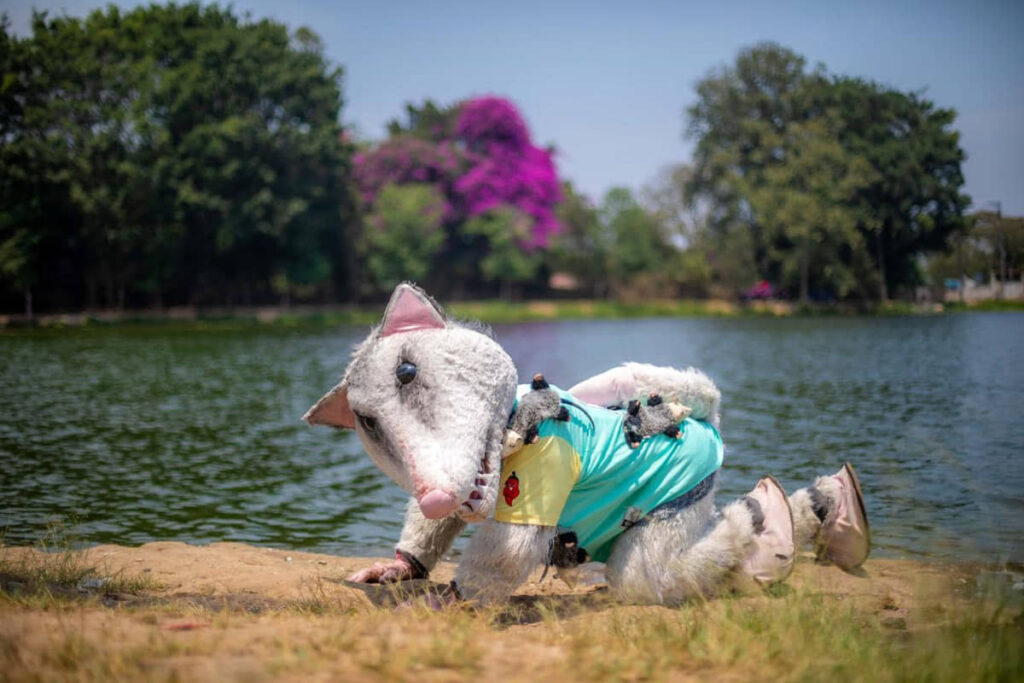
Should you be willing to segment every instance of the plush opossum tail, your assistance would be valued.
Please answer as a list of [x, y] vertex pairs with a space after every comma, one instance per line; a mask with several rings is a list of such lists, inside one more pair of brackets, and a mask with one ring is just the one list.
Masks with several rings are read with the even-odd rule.
[[597, 405], [625, 407], [629, 401], [644, 399], [655, 393], [667, 402], [678, 401], [692, 410], [691, 418], [708, 421], [717, 427], [720, 419], [721, 392], [708, 376], [696, 368], [679, 369], [642, 363], [628, 362], [587, 379], [572, 387], [569, 392], [581, 400]]

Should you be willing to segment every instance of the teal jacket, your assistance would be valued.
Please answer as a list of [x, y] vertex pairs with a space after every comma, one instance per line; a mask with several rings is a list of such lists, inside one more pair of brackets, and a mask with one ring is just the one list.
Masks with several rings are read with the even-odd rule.
[[[569, 409], [570, 421], [546, 420], [539, 425], [539, 442], [526, 446], [503, 461], [500, 493], [494, 518], [503, 522], [566, 527], [576, 532], [581, 546], [597, 561], [606, 561], [616, 537], [626, 529], [622, 523], [630, 508], [637, 508], [642, 515], [686, 494], [721, 467], [724, 455], [723, 443], [716, 429], [709, 423], [688, 418], [680, 423], [681, 435], [678, 439], [659, 434], [646, 438], [638, 448], [632, 450], [626, 442], [623, 427], [625, 413], [579, 402], [565, 391], [553, 386]], [[520, 385], [518, 396], [530, 390], [529, 385]]]

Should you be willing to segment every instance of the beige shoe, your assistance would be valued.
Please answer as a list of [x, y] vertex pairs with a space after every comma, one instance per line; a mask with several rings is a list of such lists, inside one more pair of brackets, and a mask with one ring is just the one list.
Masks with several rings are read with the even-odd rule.
[[741, 566], [741, 572], [761, 585], [768, 585], [779, 582], [788, 577], [792, 570], [795, 556], [794, 525], [792, 512], [787, 495], [774, 477], [767, 476], [762, 478], [747, 496], [758, 503], [764, 515], [763, 530], [755, 536], [755, 548]]
[[859, 567], [868, 557], [870, 550], [870, 530], [860, 482], [852, 466], [848, 462], [831, 478], [839, 484], [840, 492], [836, 511], [832, 519], [827, 520], [821, 531], [818, 552], [818, 558], [826, 558], [842, 569], [849, 570]]

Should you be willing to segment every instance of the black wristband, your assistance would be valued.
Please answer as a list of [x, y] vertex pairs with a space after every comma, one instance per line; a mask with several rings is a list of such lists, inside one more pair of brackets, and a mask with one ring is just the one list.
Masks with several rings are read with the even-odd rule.
[[398, 548], [396, 548], [396, 556], [406, 561], [413, 569], [413, 579], [424, 579], [428, 577], [429, 572], [426, 568], [416, 557], [409, 553]]

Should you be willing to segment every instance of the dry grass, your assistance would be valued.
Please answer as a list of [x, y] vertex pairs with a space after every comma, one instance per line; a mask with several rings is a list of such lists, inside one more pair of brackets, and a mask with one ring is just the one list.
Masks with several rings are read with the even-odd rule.
[[[383, 588], [372, 602], [349, 599], [358, 591], [319, 576], [306, 580], [288, 600], [255, 593], [242, 600], [237, 593], [200, 596], [142, 587], [139, 601], [120, 601], [111, 609], [98, 600], [81, 599], [46, 587], [71, 584], [98, 573], [79, 553], [50, 553], [51, 565], [22, 571], [23, 582], [42, 587], [37, 601], [8, 597], [0, 603], [0, 680], [288, 680], [501, 681], [684, 680], [710, 678], [731, 680], [856, 681], [1017, 681], [1024, 669], [1024, 600], [1009, 585], [984, 581], [966, 568], [945, 569], [905, 562], [871, 562], [868, 579], [852, 577], [802, 561], [790, 587], [765, 594], [728, 597], [671, 608], [621, 605], [603, 591], [574, 594], [552, 593], [547, 583], [501, 607], [475, 609], [465, 606], [437, 613], [414, 600], [396, 609], [409, 592]], [[210, 549], [208, 553], [234, 551], [244, 558], [245, 548]]]
[[45, 533], [35, 544], [35, 553], [5, 553], [3, 544], [0, 538], [0, 601], [13, 601], [38, 608], [59, 607], [72, 601], [125, 594], [136, 594], [156, 588], [155, 582], [143, 573], [130, 574], [122, 570], [112, 570], [91, 558], [87, 551], [73, 551], [64, 526], [56, 521], [48, 526]]
[[[87, 607], [76, 613], [46, 613], [47, 619], [29, 619], [23, 632], [0, 631], [0, 677], [11, 680], [58, 679], [89, 681], [149, 679], [222, 680], [268, 677], [278, 678], [419, 681], [491, 678], [497, 680], [663, 680], [710, 676], [735, 680], [954, 681], [972, 680], [1017, 681], [1024, 670], [1024, 642], [1020, 620], [981, 602], [941, 614], [943, 623], [913, 631], [886, 626], [876, 617], [827, 596], [794, 592], [780, 599], [728, 599], [676, 609], [619, 606], [562, 620], [555, 605], [545, 607], [545, 620], [529, 625], [503, 626], [501, 610], [456, 610], [438, 614], [419, 609], [348, 614], [310, 615], [285, 610], [262, 615], [196, 610], [175, 615], [147, 610], [103, 611]], [[175, 631], [167, 627], [183, 621], [197, 623], [195, 630]], [[6, 619], [19, 616], [7, 610]]]

